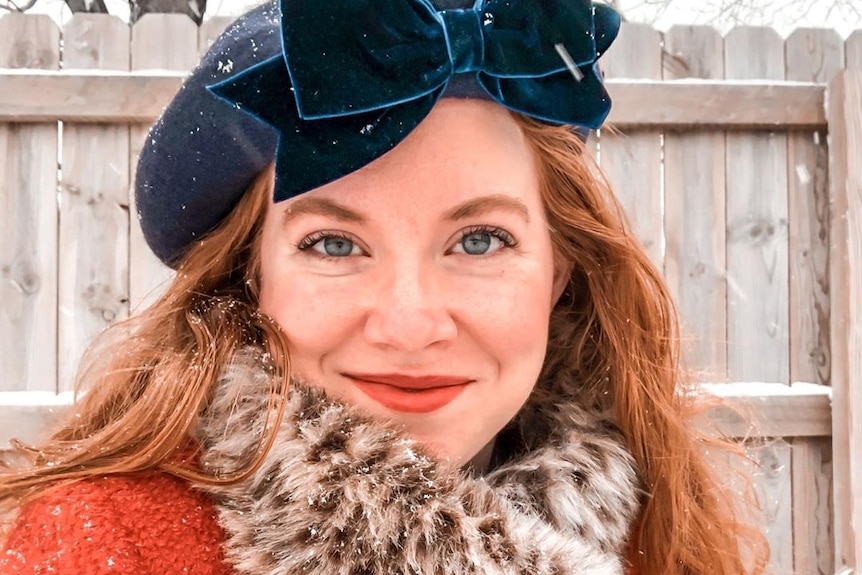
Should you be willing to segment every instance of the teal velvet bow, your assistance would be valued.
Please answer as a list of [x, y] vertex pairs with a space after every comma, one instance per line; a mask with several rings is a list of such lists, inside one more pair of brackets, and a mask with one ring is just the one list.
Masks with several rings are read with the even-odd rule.
[[217, 95], [274, 126], [281, 133], [276, 158], [276, 200], [287, 199], [341, 177], [364, 166], [398, 144], [428, 114], [455, 75], [470, 75], [491, 100], [513, 110], [546, 122], [598, 128], [610, 111], [610, 102], [595, 61], [612, 44], [620, 25], [620, 17], [612, 8], [585, 0], [477, 0], [473, 8], [437, 11], [429, 0], [281, 0], [282, 53], [209, 88]]

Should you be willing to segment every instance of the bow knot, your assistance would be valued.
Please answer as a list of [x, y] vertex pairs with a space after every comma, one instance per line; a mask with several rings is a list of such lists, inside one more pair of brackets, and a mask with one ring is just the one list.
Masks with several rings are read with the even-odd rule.
[[493, 22], [493, 18], [488, 18], [487, 12], [481, 15], [478, 11], [470, 9], [456, 9], [439, 12], [444, 27], [451, 66], [453, 74], [472, 72], [481, 70], [484, 63], [485, 28], [489, 28]]
[[598, 129], [609, 112], [610, 103], [595, 62], [615, 39], [621, 19], [612, 8], [586, 0], [476, 0], [472, 9], [436, 10], [429, 0], [280, 0], [282, 52], [212, 87], [214, 93], [277, 128], [280, 136], [276, 158], [276, 200], [288, 198], [353, 172], [393, 148], [425, 118], [452, 80], [454, 93], [470, 82], [469, 94], [485, 93], [488, 98], [507, 108], [542, 121]]
[[[575, 78], [589, 75], [602, 47], [597, 42], [595, 21], [600, 18], [611, 30], [603, 44], [609, 45], [619, 25], [619, 17], [612, 9], [583, 0], [479, 0], [474, 8], [437, 11], [429, 0], [282, 0], [282, 27], [284, 59], [293, 86], [299, 116], [307, 121], [379, 110], [441, 91], [455, 74], [473, 73], [479, 85], [501, 104], [540, 119], [593, 126], [596, 120], [582, 121], [583, 115], [568, 109], [563, 117], [539, 113], [543, 103], [526, 101], [547, 96], [546, 90], [593, 91], [592, 95], [607, 100], [605, 92], [595, 93], [596, 81], [578, 87], [569, 68], [576, 65]], [[568, 61], [561, 59], [561, 45]], [[594, 118], [595, 108], [587, 111]]]

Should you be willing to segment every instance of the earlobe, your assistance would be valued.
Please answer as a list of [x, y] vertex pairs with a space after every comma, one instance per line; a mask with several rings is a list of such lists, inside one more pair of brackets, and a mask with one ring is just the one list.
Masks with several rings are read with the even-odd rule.
[[552, 296], [552, 307], [556, 305], [568, 286], [570, 281], [573, 268], [573, 263], [569, 261], [565, 261], [555, 264], [555, 269]]

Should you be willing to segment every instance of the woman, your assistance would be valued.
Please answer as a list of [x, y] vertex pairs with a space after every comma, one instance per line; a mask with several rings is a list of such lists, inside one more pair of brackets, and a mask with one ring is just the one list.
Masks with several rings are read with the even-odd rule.
[[614, 197], [583, 149], [584, 130], [601, 125], [609, 105], [594, 64], [613, 39], [620, 22], [612, 10], [577, 2], [489, 2], [480, 9], [423, 0], [329, 3], [290, 0], [253, 11], [224, 33], [155, 126], [139, 163], [137, 195], [142, 225], [153, 252], [178, 270], [173, 284], [153, 306], [105, 334], [79, 377], [86, 390], [71, 419], [40, 449], [20, 450], [30, 462], [1, 476], [0, 501], [16, 511], [0, 556], [0, 573], [414, 573], [725, 574], [762, 572], [762, 561], [744, 564], [739, 537], [743, 530], [698, 448], [689, 396], [682, 394], [674, 310], [660, 277], [625, 226]]

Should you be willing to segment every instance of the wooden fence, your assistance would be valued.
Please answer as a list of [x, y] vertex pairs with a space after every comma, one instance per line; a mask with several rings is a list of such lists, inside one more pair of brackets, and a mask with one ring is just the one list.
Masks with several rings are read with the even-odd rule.
[[[622, 200], [638, 236], [668, 280], [684, 317], [690, 364], [706, 381], [731, 382], [712, 390], [741, 399], [754, 409], [762, 425], [754, 430], [727, 412], [712, 415], [731, 434], [750, 437], [776, 574], [830, 574], [846, 566], [862, 568], [862, 314], [862, 69], [862, 30], [843, 40], [833, 30], [799, 29], [785, 40], [768, 28], [736, 28], [723, 37], [709, 27], [679, 26], [663, 33], [643, 25], [627, 24], [603, 63], [615, 105], [611, 120], [617, 130], [604, 130], [590, 143]], [[184, 16], [147, 16], [133, 27], [109, 16], [77, 15], [61, 29], [45, 16], [12, 14], [0, 17], [0, 393], [0, 441], [41, 432], [56, 406], [68, 403], [54, 395], [68, 390], [77, 359], [94, 333], [150, 301], [170, 275], [147, 250], [130, 207], [135, 162], [147, 128], [226, 21], [210, 19], [199, 29]]]

